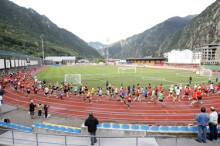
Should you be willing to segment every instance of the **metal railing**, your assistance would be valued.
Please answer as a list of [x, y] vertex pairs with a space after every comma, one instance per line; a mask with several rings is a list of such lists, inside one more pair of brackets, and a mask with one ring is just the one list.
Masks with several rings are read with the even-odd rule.
[[[3, 130], [4, 131], [6, 132], [0, 135], [0, 144], [11, 145], [34, 145], [38, 146], [43, 145], [54, 145], [52, 146], [59, 145], [69, 146], [76, 145], [90, 145], [90, 137], [92, 136], [84, 135], [62, 135], [35, 133], [28, 133], [15, 130], [6, 129], [0, 128], [1, 134]], [[145, 136], [96, 136], [97, 140], [97, 145], [102, 146], [106, 145], [106, 140], [107, 142], [111, 139], [111, 144], [119, 145], [128, 143], [133, 146], [137, 146], [141, 144], [144, 140], [145, 142], [149, 140], [150, 139], [146, 140], [148, 138], [167, 138], [171, 139], [170, 141], [171, 145], [173, 145], [177, 146], [177, 136], [163, 135], [149, 135]]]

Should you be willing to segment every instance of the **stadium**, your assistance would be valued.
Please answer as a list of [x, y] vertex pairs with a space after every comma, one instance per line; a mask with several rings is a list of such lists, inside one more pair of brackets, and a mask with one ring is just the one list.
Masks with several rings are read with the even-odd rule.
[[[79, 93], [78, 89], [76, 94], [72, 91], [63, 95], [63, 99], [59, 98], [60, 89], [55, 93], [49, 93], [49, 97], [46, 97], [44, 92], [40, 90], [36, 97], [33, 91], [27, 97], [25, 88], [23, 92], [20, 90], [15, 90], [13, 84], [6, 80], [12, 80], [9, 78], [4, 78], [4, 75], [10, 75], [16, 67], [11, 67], [12, 64], [7, 66], [9, 70], [2, 72], [2, 80], [7, 82], [4, 95], [4, 103], [15, 106], [18, 109], [29, 109], [30, 100], [33, 100], [35, 104], [41, 103], [45, 105], [49, 105], [49, 114], [52, 118], [54, 115], [69, 118], [76, 118], [82, 121], [87, 117], [88, 113], [93, 112], [100, 122], [98, 126], [98, 134], [109, 136], [114, 132], [114, 136], [126, 136], [131, 135], [140, 136], [144, 136], [148, 133], [158, 133], [163, 134], [164, 132], [170, 135], [176, 132], [184, 134], [189, 133], [193, 134], [197, 130], [195, 118], [202, 106], [208, 108], [213, 105], [219, 111], [220, 100], [216, 82], [216, 88], [214, 94], [209, 93], [203, 96], [203, 104], [197, 102], [193, 107], [189, 105], [193, 99], [183, 98], [178, 99], [174, 102], [172, 97], [168, 97], [169, 93], [169, 88], [172, 86], [185, 87], [189, 82], [189, 77], [192, 77], [191, 88], [198, 84], [204, 84], [208, 86], [208, 82], [211, 76], [211, 81], [215, 82], [215, 77], [220, 74], [207, 69], [184, 68], [178, 67], [145, 65], [141, 64], [139, 65], [130, 63], [121, 65], [101, 65], [92, 63], [69, 65], [48, 65], [44, 66], [38, 65], [28, 65], [30, 69], [23, 70], [24, 66], [28, 67], [26, 63], [20, 67], [18, 66], [23, 73], [20, 73], [21, 78], [25, 75], [42, 82], [46, 79], [46, 86], [57, 84], [61, 85], [62, 82], [79, 87], [83, 87], [87, 84], [90, 92], [94, 87], [94, 95], [91, 94], [91, 103], [88, 99], [83, 101], [87, 93]], [[164, 105], [157, 101], [157, 95], [154, 100], [144, 98], [144, 93], [140, 93], [141, 101], [135, 100], [136, 95], [132, 95], [132, 101], [128, 109], [125, 103], [121, 101], [120, 95], [108, 93], [106, 86], [106, 81], [112, 86], [119, 89], [123, 86], [128, 92], [128, 86], [139, 86], [144, 89], [150, 85], [153, 89], [162, 84], [164, 92]], [[64, 127], [61, 131], [62, 123], [57, 124], [54, 122], [33, 122], [32, 128], [25, 128], [18, 124], [15, 129], [31, 132], [48, 133], [52, 134], [59, 133], [72, 133], [82, 135], [86, 135], [86, 130], [83, 124], [79, 127], [71, 127], [73, 132], [68, 131], [68, 127]], [[103, 88], [103, 94], [100, 102], [98, 88]], [[4, 125], [10, 128], [17, 124]], [[183, 89], [180, 94], [182, 96], [185, 94]], [[61, 127], [59, 128], [55, 130], [54, 127]], [[128, 103], [126, 97], [124, 101]], [[8, 58], [10, 63], [12, 59]], [[13, 68], [11, 72], [9, 67]], [[70, 126], [71, 124], [62, 126]], [[50, 86], [51, 92], [53, 90]], [[192, 96], [192, 92], [189, 94]]]
[[[96, 2], [89, 4], [87, 12], [93, 7], [90, 18], [80, 13], [84, 11], [76, 12], [76, 8], [84, 9], [85, 3], [78, 5], [75, 1], [70, 4], [66, 1], [62, 3], [66, 10], [60, 8], [61, 3], [53, 2], [53, 7], [59, 3], [59, 9], [65, 13], [56, 15], [55, 20], [62, 16], [64, 22], [84, 38], [82, 39], [64, 28], [58, 27], [63, 25], [53, 23], [51, 18], [59, 11], [51, 11], [51, 6], [45, 0], [44, 4], [50, 12], [45, 16], [38, 8], [39, 13], [32, 8], [28, 8], [16, 0], [0, 0], [0, 7], [0, 119], [0, 145], [7, 146], [56, 146], [60, 145], [69, 146], [75, 145], [80, 146], [92, 145], [107, 146], [160, 146], [169, 145], [173, 146], [190, 145], [219, 145], [220, 119], [220, 38], [219, 15], [220, 1], [217, 0], [199, 14], [182, 17], [172, 17], [142, 32], [116, 42], [106, 39], [108, 45], [98, 42], [87, 42], [83, 40], [91, 35], [90, 30], [94, 30], [90, 39], [97, 39], [100, 29], [103, 36], [109, 30], [118, 37], [123, 33], [119, 30], [113, 32], [111, 28], [102, 30], [103, 25], [109, 26], [100, 15], [94, 15], [94, 11], [107, 6]], [[134, 19], [138, 14], [126, 15], [126, 5], [118, 2], [114, 6], [116, 14], [121, 14], [120, 18], [128, 15], [129, 21], [126, 26], [134, 21], [142, 21]], [[123, 21], [116, 24], [115, 20], [109, 19], [109, 23], [115, 21], [112, 25], [116, 29], [115, 25], [119, 26]], [[132, 7], [140, 8], [140, 4], [136, 0]], [[124, 13], [116, 11], [119, 4]], [[86, 31], [83, 35], [75, 30]], [[144, 13], [149, 14], [142, 9], [138, 15]], [[67, 2], [72, 8], [67, 8]], [[106, 15], [105, 11], [99, 13]], [[80, 21], [80, 27], [76, 27]], [[34, 0], [29, 3], [34, 4]], [[94, 7], [99, 5], [103, 7]], [[150, 12], [156, 18], [157, 16]], [[111, 17], [117, 18], [117, 15]], [[96, 17], [100, 17], [97, 21]]]

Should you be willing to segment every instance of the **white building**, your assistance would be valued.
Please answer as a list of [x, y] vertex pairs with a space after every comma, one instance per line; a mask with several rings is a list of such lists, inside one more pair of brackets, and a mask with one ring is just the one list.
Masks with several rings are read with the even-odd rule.
[[48, 65], [74, 65], [75, 63], [76, 58], [72, 56], [48, 56], [50, 57], [46, 57], [44, 60], [45, 64]]
[[202, 60], [202, 48], [195, 48], [193, 51], [193, 63], [197, 63], [200, 64]]
[[168, 63], [175, 63], [179, 64], [177, 63], [189, 64], [193, 63], [193, 52], [191, 50], [185, 49], [187, 50], [181, 50], [183, 51], [177, 50], [173, 50], [170, 52], [168, 52]]

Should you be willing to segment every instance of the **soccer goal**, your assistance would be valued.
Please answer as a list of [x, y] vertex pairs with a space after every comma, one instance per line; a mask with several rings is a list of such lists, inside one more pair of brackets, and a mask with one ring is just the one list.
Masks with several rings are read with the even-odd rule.
[[118, 67], [118, 74], [122, 74], [120, 73], [125, 74], [136, 74], [136, 67]]
[[212, 77], [212, 73], [213, 73], [211, 69], [204, 69], [204, 68], [200, 70], [200, 76], [203, 76]]
[[65, 83], [70, 83], [77, 84], [81, 84], [81, 74], [66, 74], [64, 78]]

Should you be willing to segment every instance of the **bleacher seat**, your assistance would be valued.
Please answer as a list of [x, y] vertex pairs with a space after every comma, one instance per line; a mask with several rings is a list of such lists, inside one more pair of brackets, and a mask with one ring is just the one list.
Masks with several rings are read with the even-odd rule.
[[220, 126], [219, 125], [217, 129], [218, 129], [219, 132], [220, 130]]
[[67, 132], [68, 132], [72, 133], [76, 131], [72, 128], [67, 128]]
[[68, 129], [64, 127], [60, 127], [60, 129], [62, 132], [66, 132], [67, 130]]
[[55, 130], [60, 131], [60, 127], [58, 126], [53, 126], [53, 130]]
[[179, 126], [179, 131], [189, 131], [189, 130], [188, 126], [181, 126], [180, 128]]
[[117, 129], [121, 128], [120, 127], [120, 125], [118, 124], [114, 124], [113, 123], [112, 128]]
[[79, 134], [80, 132], [81, 134], [81, 129], [75, 129], [75, 133]]
[[40, 123], [36, 123], [35, 121], [34, 126], [37, 127], [41, 127], [41, 124]]
[[158, 131], [159, 130], [159, 126], [152, 126], [151, 125], [150, 130], [154, 131]]
[[7, 126], [7, 123], [6, 123], [2, 121], [1, 122], [2, 127], [3, 126]]
[[104, 123], [103, 126], [105, 128], [110, 128], [112, 126], [108, 123]]
[[0, 125], [3, 125], [5, 122], [4, 121], [0, 121]]
[[139, 128], [142, 130], [148, 130], [149, 128], [149, 126], [147, 125], [143, 125]]
[[169, 127], [167, 126], [160, 126], [159, 130], [160, 129], [162, 131], [169, 131]]
[[130, 128], [128, 124], [123, 124], [122, 127], [122, 129], [129, 129]]
[[40, 127], [42, 128], [46, 128], [48, 127], [44, 124], [41, 124]]
[[98, 128], [103, 126], [102, 125], [102, 124], [99, 123], [97, 126]]
[[53, 126], [51, 125], [46, 125], [46, 128], [49, 129], [53, 129]]
[[137, 125], [131, 125], [131, 129], [135, 130], [139, 130], [139, 126]]
[[197, 126], [192, 126], [188, 129], [193, 132], [199, 131], [198, 130]]
[[178, 131], [178, 127], [176, 126], [171, 126], [170, 129], [170, 131]]

